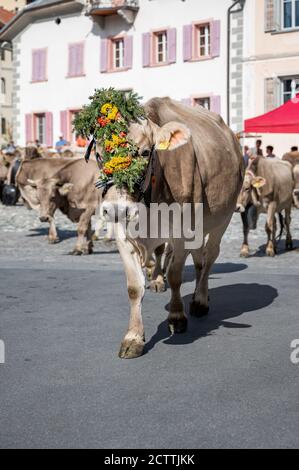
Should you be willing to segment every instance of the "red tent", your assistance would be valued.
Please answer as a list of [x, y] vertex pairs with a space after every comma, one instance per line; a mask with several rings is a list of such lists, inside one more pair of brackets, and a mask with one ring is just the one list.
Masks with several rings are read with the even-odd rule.
[[297, 97], [290, 100], [283, 105], [263, 115], [250, 119], [245, 120], [245, 132], [270, 133], [299, 133], [299, 93], [295, 96]]

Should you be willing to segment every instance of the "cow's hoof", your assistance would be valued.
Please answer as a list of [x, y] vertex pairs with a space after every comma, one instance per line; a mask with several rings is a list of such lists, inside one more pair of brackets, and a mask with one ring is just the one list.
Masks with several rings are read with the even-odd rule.
[[92, 241], [98, 241], [99, 240], [99, 236], [94, 233], [92, 236]]
[[169, 317], [168, 318], [168, 327], [171, 334], [180, 334], [185, 332], [187, 328], [188, 321], [185, 315], [181, 313], [175, 314], [177, 313], [170, 313]]
[[81, 256], [83, 254], [82, 250], [80, 250], [76, 248], [74, 249], [70, 252], [71, 255], [76, 256]]
[[158, 280], [152, 280], [150, 283], [150, 290], [153, 292], [158, 293], [165, 292], [166, 290], [166, 286], [164, 281]]
[[190, 309], [189, 311], [191, 316], [198, 317], [196, 318], [201, 318], [207, 316], [209, 312], [209, 306], [203, 305], [199, 302], [193, 301], [190, 304]]
[[266, 255], [270, 257], [275, 257], [275, 250], [274, 250], [271, 248], [267, 248], [266, 251]]
[[243, 258], [248, 258], [249, 256], [249, 251], [245, 251], [245, 249], [243, 252], [243, 249], [240, 253], [240, 257]]
[[133, 359], [142, 356], [144, 348], [144, 341], [135, 339], [131, 340], [124, 340], [121, 344], [120, 350], [119, 353], [119, 357], [122, 359]]
[[58, 238], [48, 238], [48, 243], [51, 244], [55, 244], [60, 242], [60, 239]]

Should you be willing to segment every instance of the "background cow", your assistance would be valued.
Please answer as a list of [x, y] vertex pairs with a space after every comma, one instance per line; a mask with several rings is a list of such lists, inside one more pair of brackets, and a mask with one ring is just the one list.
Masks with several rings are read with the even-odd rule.
[[[291, 165], [289, 163], [275, 159], [267, 159], [263, 157], [258, 157], [252, 161], [246, 171], [242, 189], [238, 198], [237, 205], [237, 211], [245, 213], [246, 209], [251, 206], [256, 213], [256, 221], [260, 213], [267, 213], [266, 231], [268, 238], [266, 249], [267, 256], [275, 256], [276, 250], [276, 231], [277, 227], [275, 215], [285, 211], [286, 243], [286, 249], [293, 249], [292, 237], [290, 230], [292, 202], [292, 195], [294, 184]], [[248, 234], [250, 226], [244, 225], [244, 240], [241, 252], [242, 256], [249, 256]]]
[[295, 182], [294, 194], [293, 192], [294, 198], [294, 202], [295, 206], [299, 209], [299, 153], [298, 151], [294, 151], [292, 152], [287, 153], [281, 158], [285, 161], [287, 161], [292, 165], [293, 169], [293, 173]]
[[74, 249], [72, 253], [77, 255], [92, 253], [92, 248], [91, 217], [95, 212], [100, 200], [101, 193], [96, 189], [94, 185], [98, 176], [98, 167], [95, 161], [90, 161], [87, 167], [84, 159], [73, 159], [47, 158], [30, 161], [23, 161], [17, 176], [17, 182], [21, 192], [22, 197], [28, 202], [29, 206], [38, 211], [41, 222], [49, 222], [50, 226], [48, 239], [51, 244], [59, 241], [54, 220], [55, 211], [59, 209], [73, 222], [78, 222], [78, 238]]

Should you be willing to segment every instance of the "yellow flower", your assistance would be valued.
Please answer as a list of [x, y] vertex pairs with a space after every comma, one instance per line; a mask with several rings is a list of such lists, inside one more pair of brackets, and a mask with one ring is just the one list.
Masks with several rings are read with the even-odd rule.
[[117, 107], [114, 105], [110, 103], [107, 103], [103, 105], [101, 109], [101, 113], [105, 115], [108, 119], [113, 121], [115, 120], [117, 116], [119, 111]]
[[109, 161], [105, 163], [104, 168], [104, 173], [109, 174], [111, 174], [115, 172], [115, 171], [119, 171], [127, 168], [131, 165], [132, 161], [132, 159], [130, 156], [126, 157], [119, 156], [117, 157], [112, 157]]

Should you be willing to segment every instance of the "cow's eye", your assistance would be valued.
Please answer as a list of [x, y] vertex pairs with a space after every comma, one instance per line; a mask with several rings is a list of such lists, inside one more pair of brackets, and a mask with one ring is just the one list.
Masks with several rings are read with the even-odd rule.
[[150, 156], [150, 150], [144, 150], [142, 153], [142, 157], [146, 157], [145, 158]]

